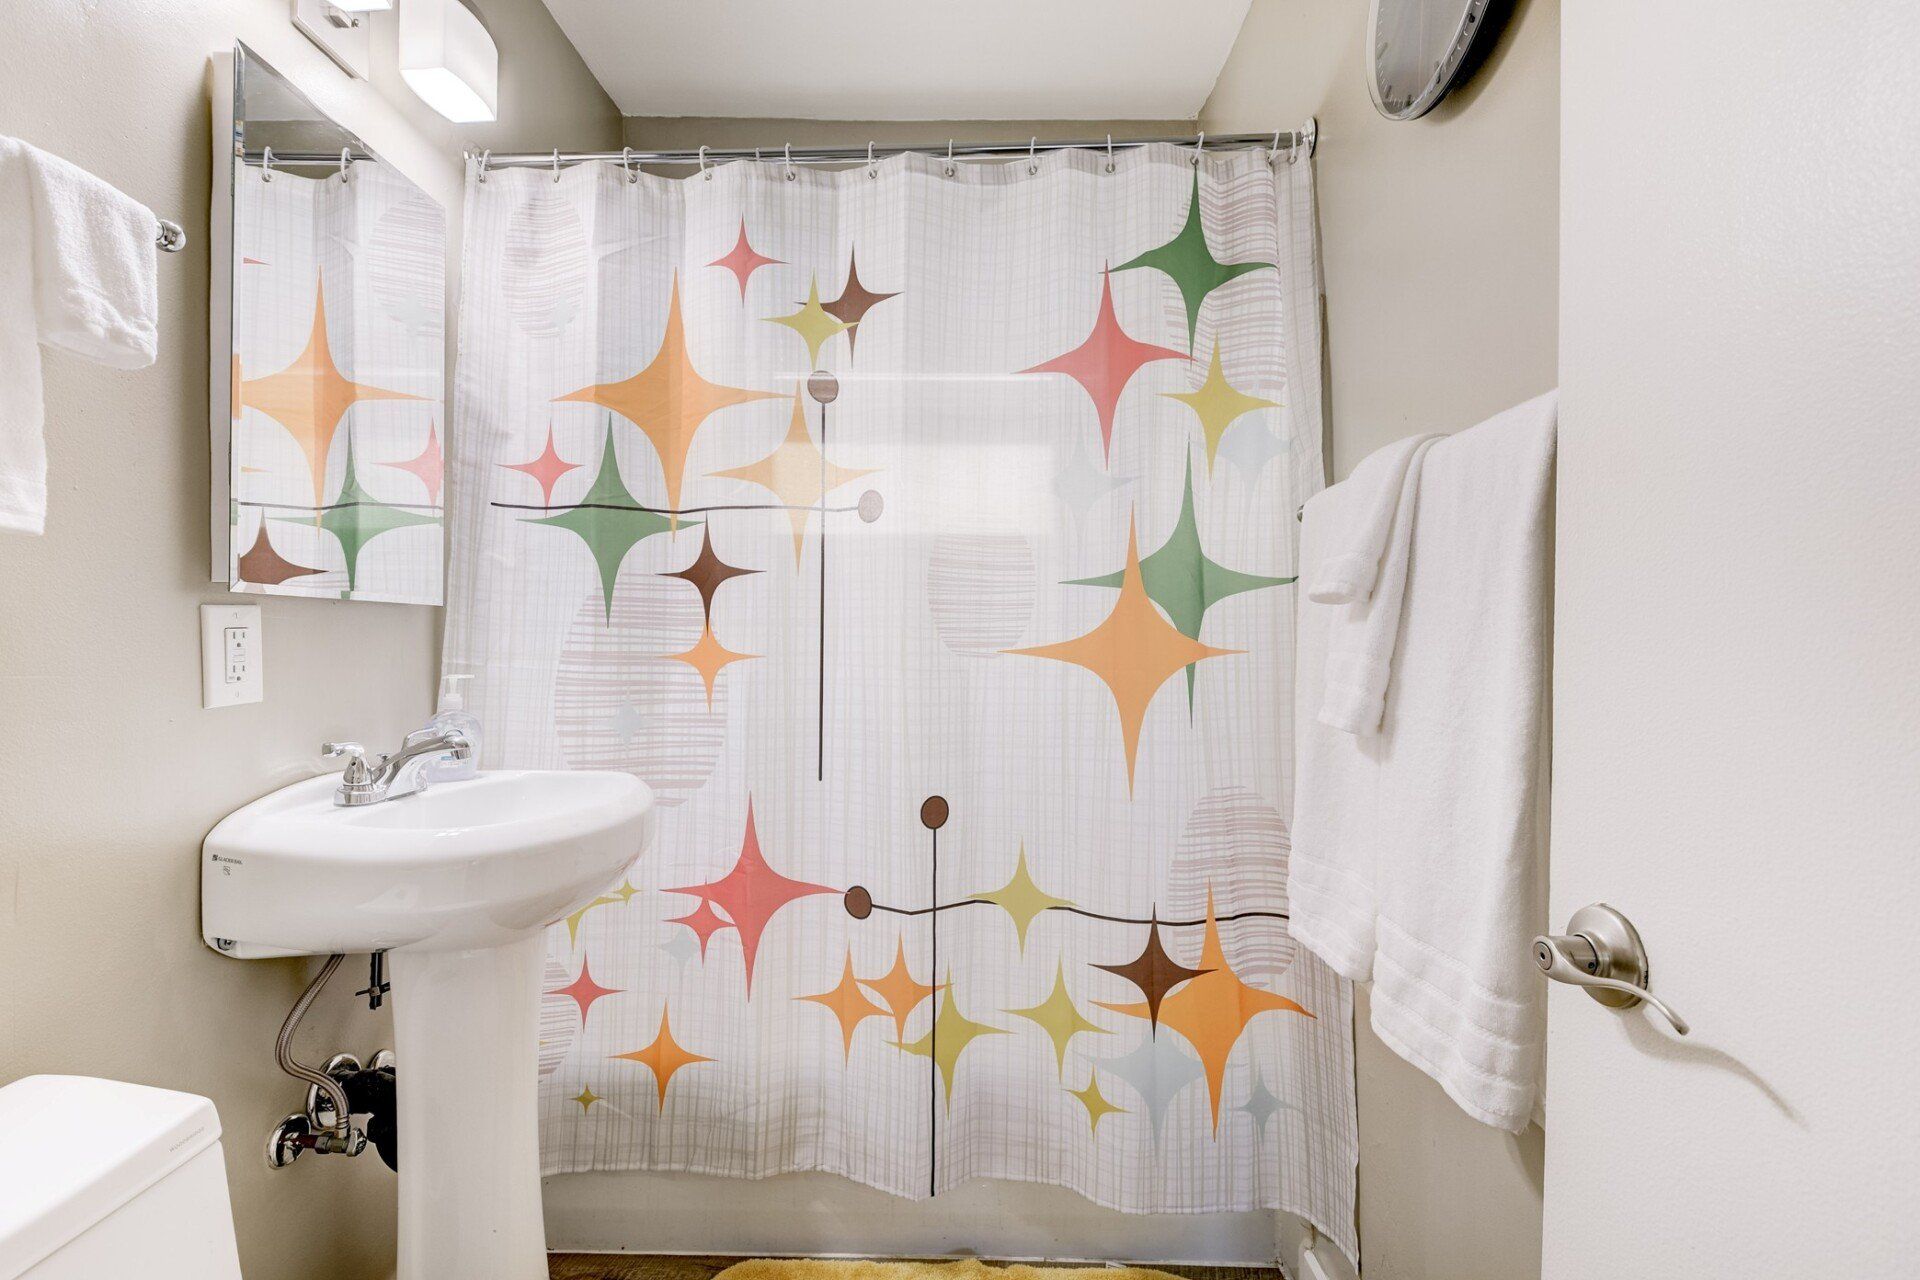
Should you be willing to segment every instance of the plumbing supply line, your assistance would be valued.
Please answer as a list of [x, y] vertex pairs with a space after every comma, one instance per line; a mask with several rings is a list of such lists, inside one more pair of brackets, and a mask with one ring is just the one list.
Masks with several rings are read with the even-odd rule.
[[328, 1130], [344, 1138], [351, 1129], [348, 1099], [341, 1085], [325, 1073], [306, 1066], [295, 1059], [292, 1052], [292, 1042], [299, 1025], [326, 984], [344, 960], [344, 953], [330, 955], [292, 1008], [281, 1026], [276, 1042], [275, 1053], [277, 1063], [284, 1072], [320, 1090], [334, 1106], [335, 1124]]

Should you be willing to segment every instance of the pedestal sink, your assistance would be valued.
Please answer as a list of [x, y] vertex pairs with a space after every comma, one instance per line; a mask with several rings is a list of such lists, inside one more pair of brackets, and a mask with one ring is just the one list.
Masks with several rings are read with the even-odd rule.
[[398, 1280], [544, 1280], [547, 1274], [537, 1139], [537, 1029], [543, 930], [612, 885], [641, 853], [651, 833], [652, 792], [633, 776], [614, 772], [495, 771], [356, 809], [333, 805], [338, 776], [321, 776], [274, 792], [225, 818], [205, 840], [202, 865], [203, 937], [217, 951], [236, 959], [387, 951], [393, 987], [400, 1151]]

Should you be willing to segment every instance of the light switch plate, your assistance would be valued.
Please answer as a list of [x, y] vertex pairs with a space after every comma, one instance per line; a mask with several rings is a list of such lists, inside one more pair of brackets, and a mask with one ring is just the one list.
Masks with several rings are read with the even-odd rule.
[[264, 656], [260, 606], [240, 606], [206, 604], [200, 605], [202, 656], [203, 708], [213, 708], [261, 702], [264, 689]]

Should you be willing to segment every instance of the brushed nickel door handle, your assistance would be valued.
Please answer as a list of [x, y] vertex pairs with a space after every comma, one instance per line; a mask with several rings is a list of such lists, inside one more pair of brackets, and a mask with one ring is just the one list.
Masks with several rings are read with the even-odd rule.
[[1569, 921], [1566, 935], [1539, 935], [1532, 941], [1534, 959], [1548, 979], [1585, 988], [1593, 999], [1612, 1008], [1627, 1009], [1644, 1002], [1664, 1016], [1678, 1035], [1690, 1034], [1690, 1024], [1670, 1006], [1650, 993], [1650, 969], [1645, 948], [1636, 929], [1624, 915], [1605, 903], [1595, 903], [1577, 910]]

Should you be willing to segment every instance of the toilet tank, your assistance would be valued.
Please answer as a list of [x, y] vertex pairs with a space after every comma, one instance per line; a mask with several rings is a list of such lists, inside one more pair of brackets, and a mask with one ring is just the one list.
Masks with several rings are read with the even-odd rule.
[[0, 1280], [241, 1280], [215, 1107], [207, 1098], [83, 1076], [33, 1076], [0, 1088]]

